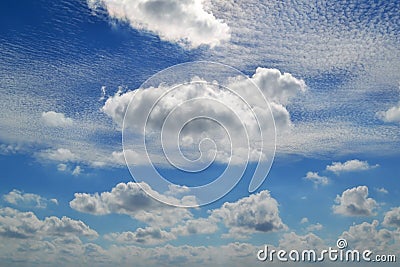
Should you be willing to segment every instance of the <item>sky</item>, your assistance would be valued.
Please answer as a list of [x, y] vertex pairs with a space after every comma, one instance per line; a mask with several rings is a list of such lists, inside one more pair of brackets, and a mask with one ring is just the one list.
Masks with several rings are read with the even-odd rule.
[[[0, 266], [264, 266], [310, 265], [345, 266], [346, 262], [300, 263], [296, 262], [260, 261], [256, 256], [261, 249], [293, 250], [338, 248], [337, 240], [346, 240], [348, 249], [369, 250], [379, 255], [400, 255], [400, 153], [400, 2], [363, 0], [315, 1], [289, 0], [275, 1], [235, 0], [18, 0], [2, 0], [0, 6], [0, 167]], [[371, 265], [398, 266], [394, 263], [371, 262]]]

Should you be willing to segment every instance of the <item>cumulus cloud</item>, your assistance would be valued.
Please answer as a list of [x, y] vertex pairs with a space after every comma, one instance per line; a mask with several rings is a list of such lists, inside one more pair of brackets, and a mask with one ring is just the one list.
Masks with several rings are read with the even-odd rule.
[[382, 187], [380, 188], [375, 188], [376, 191], [383, 194], [388, 194], [389, 193], [388, 190]]
[[31, 193], [25, 193], [19, 190], [15, 189], [12, 190], [12, 191], [4, 195], [3, 198], [5, 201], [11, 204], [21, 206], [19, 205], [26, 206], [32, 206], [36, 208], [46, 208], [48, 203], [58, 204], [58, 201], [55, 199], [51, 199], [49, 200], [39, 195]]
[[384, 218], [383, 225], [395, 227], [400, 229], [400, 207], [398, 207], [392, 209], [386, 213]]
[[350, 160], [343, 163], [339, 162], [333, 162], [332, 165], [327, 165], [326, 169], [335, 173], [335, 174], [339, 174], [343, 172], [360, 171], [364, 171], [379, 167], [379, 165], [378, 164], [374, 165], [370, 165], [367, 161], [362, 161], [355, 159], [354, 160]]
[[306, 230], [310, 232], [319, 231], [323, 229], [323, 225], [320, 223], [315, 223], [317, 224], [312, 224], [308, 226], [307, 226]]
[[344, 191], [341, 196], [338, 195], [335, 200], [336, 204], [333, 208], [334, 213], [343, 215], [348, 216], [369, 216], [374, 215], [374, 209], [378, 206], [377, 202], [373, 199], [368, 197], [368, 186], [358, 186]]
[[129, 231], [120, 233], [112, 233], [105, 236], [106, 239], [119, 243], [129, 244], [150, 245], [158, 244], [167, 242], [176, 238], [175, 235], [159, 228], [151, 227], [147, 227], [145, 228], [139, 228], [134, 232]]
[[327, 185], [329, 183], [329, 179], [328, 178], [324, 176], [321, 176], [317, 173], [319, 172], [307, 172], [305, 179], [313, 182], [315, 186], [322, 185]]
[[66, 148], [60, 148], [56, 149], [50, 149], [39, 152], [38, 155], [40, 158], [45, 159], [56, 161], [66, 162], [69, 161], [73, 161], [77, 159], [77, 156], [68, 149]]
[[[154, 226], [171, 226], [187, 219], [192, 218], [192, 215], [188, 209], [172, 207], [155, 200], [146, 193], [146, 192], [151, 192], [160, 199], [164, 199], [168, 203], [182, 204], [185, 199], [179, 200], [171, 196], [166, 196], [154, 191], [145, 183], [139, 183], [129, 182], [127, 183], [120, 183], [113, 188], [110, 192], [105, 192], [92, 194], [82, 193], [75, 193], [74, 198], [70, 203], [71, 208], [81, 212], [99, 215], [109, 214], [113, 213], [129, 215], [138, 220]], [[145, 193], [141, 188], [147, 188]]]
[[309, 219], [307, 217], [303, 217], [300, 221], [301, 224], [304, 224], [309, 222]]
[[57, 165], [57, 170], [62, 172], [65, 171], [66, 171], [67, 167], [67, 165], [63, 163], [61, 163]]
[[398, 106], [394, 106], [385, 111], [380, 111], [376, 113], [376, 116], [380, 119], [385, 122], [392, 122], [399, 123], [400, 121], [400, 104], [396, 105]]
[[93, 230], [81, 221], [77, 221], [67, 217], [58, 218], [53, 216], [47, 217], [43, 220], [38, 219], [33, 212], [23, 212], [10, 208], [0, 208], [0, 235], [4, 237], [24, 239], [29, 238], [35, 238], [39, 239], [49, 237], [66, 236], [70, 235], [83, 236], [91, 238], [95, 238], [98, 236], [97, 232]]
[[129, 23], [131, 27], [140, 30], [148, 31], [156, 34], [163, 40], [180, 44], [191, 48], [195, 48], [203, 44], [212, 47], [230, 39], [230, 34], [228, 25], [215, 17], [211, 12], [207, 12], [204, 8], [201, 0], [187, 0], [183, 1], [175, 0], [134, 0], [124, 1], [102, 0], [88, 0], [89, 7], [95, 10], [102, 6], [106, 10], [111, 18]]
[[305, 235], [299, 235], [294, 232], [289, 232], [291, 233], [285, 233], [282, 238], [279, 242], [279, 247], [287, 250], [292, 249], [296, 249], [300, 251], [302, 251], [305, 249], [314, 249], [318, 250], [322, 248], [326, 248], [324, 246], [324, 241], [319, 237], [312, 233], [309, 233]]
[[72, 172], [72, 175], [77, 176], [81, 174], [82, 170], [82, 169], [79, 165], [77, 166], [76, 166]]
[[72, 126], [73, 124], [73, 120], [70, 118], [66, 117], [63, 113], [58, 113], [53, 111], [49, 111], [47, 112], [43, 112], [42, 115], [42, 119], [45, 124], [49, 126], [56, 127], [61, 127]]
[[192, 235], [205, 234], [209, 234], [214, 233], [218, 230], [218, 226], [216, 222], [214, 220], [210, 218], [199, 218], [195, 219], [192, 219], [187, 221], [182, 225], [180, 225], [171, 229], [171, 232], [177, 235], [182, 236]]
[[178, 196], [183, 194], [188, 193], [190, 192], [190, 188], [186, 186], [182, 186], [174, 184], [172, 184], [167, 187], [169, 188], [168, 191], [167, 190], [166, 194], [174, 196]]
[[282, 221], [279, 215], [278, 203], [275, 199], [271, 197], [269, 191], [263, 191], [241, 199], [236, 202], [231, 203], [227, 202], [223, 204], [221, 208], [216, 209], [211, 212], [210, 219], [221, 220], [229, 230], [229, 236], [240, 237], [258, 232], [271, 232], [288, 229], [287, 227]]
[[[234, 162], [243, 162], [243, 159], [257, 160], [260, 158], [259, 143], [269, 144], [271, 148], [275, 147], [267, 137], [260, 141], [261, 131], [258, 123], [262, 124], [263, 136], [271, 136], [275, 128], [279, 131], [286, 131], [290, 129], [291, 123], [290, 115], [285, 106], [293, 96], [306, 90], [304, 81], [275, 69], [257, 68], [256, 73], [248, 79], [241, 77], [231, 77], [222, 85], [232, 90], [227, 90], [215, 82], [211, 84], [198, 77], [193, 77], [189, 83], [177, 86], [161, 84], [157, 87], [143, 88], [123, 93], [120, 91], [108, 98], [101, 110], [113, 119], [118, 128], [122, 128], [124, 118], [126, 118], [124, 126], [135, 136], [151, 133], [153, 137], [150, 152], [162, 147], [166, 150], [175, 148], [175, 140], [179, 133], [179, 147], [190, 157], [197, 158], [199, 150], [198, 144], [207, 138], [214, 140], [217, 150], [215, 155], [213, 144], [209, 147], [203, 142], [202, 157], [207, 160], [212, 159], [221, 162], [226, 162], [230, 159]], [[257, 116], [260, 121], [255, 120], [254, 114], [262, 114], [267, 108], [263, 99], [257, 92], [253, 92], [248, 88], [254, 88], [254, 83], [258, 86], [265, 97], [270, 100], [270, 106], [274, 119]], [[146, 162], [139, 151], [127, 150], [126, 154], [128, 163], [131, 159], [132, 164], [140, 164]], [[114, 152], [112, 157], [121, 164], [124, 160], [122, 152]], [[215, 120], [200, 119], [187, 122], [200, 115], [207, 116]], [[153, 161], [161, 160], [157, 153], [152, 153], [151, 157]], [[162, 131], [164, 136], [171, 136], [175, 138], [163, 138], [155, 136]], [[135, 98], [135, 105], [130, 105], [127, 111], [128, 104]], [[179, 157], [171, 161], [179, 161]], [[232, 150], [234, 157], [230, 157]]]
[[345, 238], [352, 248], [362, 250], [369, 249], [375, 252], [384, 251], [390, 251], [389, 249], [390, 245], [395, 239], [396, 234], [388, 229], [378, 229], [379, 222], [377, 220], [373, 220], [372, 223], [364, 222], [360, 224], [352, 226], [346, 231], [342, 232], [341, 238]]

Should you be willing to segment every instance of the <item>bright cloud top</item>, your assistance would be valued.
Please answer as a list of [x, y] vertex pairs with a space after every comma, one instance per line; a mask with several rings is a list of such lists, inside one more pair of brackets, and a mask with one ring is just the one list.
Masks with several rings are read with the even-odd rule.
[[44, 123], [49, 126], [56, 127], [61, 127], [72, 126], [73, 124], [73, 120], [70, 118], [66, 117], [63, 113], [58, 113], [53, 111], [49, 111], [47, 112], [43, 112], [42, 114], [42, 118]]
[[3, 199], [7, 202], [14, 205], [33, 206], [36, 208], [46, 208], [48, 203], [56, 204], [57, 206], [58, 202], [57, 199], [51, 199], [49, 200], [39, 195], [31, 193], [24, 193], [21, 191], [15, 189], [3, 196]]
[[379, 167], [379, 165], [378, 164], [374, 165], [370, 165], [367, 161], [359, 161], [361, 160], [353, 159], [355, 160], [350, 160], [343, 163], [339, 162], [333, 162], [332, 165], [327, 165], [326, 169], [335, 173], [335, 174], [339, 174], [343, 172], [364, 171]]
[[391, 226], [400, 229], [400, 207], [398, 207], [392, 209], [386, 213], [384, 219], [383, 224], [387, 226]]
[[23, 212], [10, 208], [0, 208], [0, 236], [22, 239], [30, 238], [41, 239], [46, 237], [69, 236], [85, 236], [91, 238], [97, 238], [98, 236], [97, 232], [93, 230], [81, 221], [74, 220], [65, 216], [60, 219], [60, 218], [52, 216], [51, 217], [47, 217], [43, 220], [38, 219], [34, 213], [30, 212]]
[[374, 211], [378, 206], [377, 202], [373, 199], [368, 197], [368, 186], [358, 186], [344, 191], [341, 196], [338, 195], [335, 200], [337, 205], [334, 205], [333, 208], [334, 213], [343, 215], [348, 216], [371, 216], [375, 214]]
[[161, 39], [172, 42], [176, 42], [184, 46], [195, 48], [203, 44], [212, 47], [230, 39], [230, 31], [228, 25], [219, 20], [211, 13], [205, 10], [201, 0], [184, 0], [186, 1], [174, 0], [163, 1], [161, 0], [131, 0], [125, 1], [103, 0], [88, 0], [89, 7], [95, 10], [100, 7], [104, 7], [111, 18], [123, 21], [129, 23], [131, 27], [140, 30], [149, 31], [160, 36]]
[[[198, 145], [206, 138], [213, 140], [220, 154], [214, 155], [213, 150], [213, 145], [207, 142], [200, 145], [207, 147], [207, 153], [200, 155], [208, 159], [215, 159], [221, 162], [226, 162], [233, 146], [238, 149], [238, 158], [233, 158], [232, 161], [243, 162], [243, 158], [248, 158], [248, 150], [250, 145], [250, 160], [258, 160], [260, 156], [257, 142], [262, 141], [266, 144], [273, 141], [269, 138], [260, 139], [260, 123], [265, 130], [264, 137], [274, 136], [272, 130], [274, 123], [278, 132], [289, 131], [292, 123], [286, 106], [292, 97], [306, 90], [305, 82], [292, 76], [288, 73], [282, 73], [277, 69], [257, 68], [255, 74], [248, 79], [241, 77], [229, 77], [224, 85], [233, 91], [227, 90], [215, 83], [211, 85], [207, 81], [197, 77], [193, 77], [191, 82], [177, 87], [162, 84], [157, 87], [141, 88], [123, 93], [119, 91], [113, 96], [109, 97], [101, 110], [113, 119], [118, 128], [122, 128], [125, 117], [124, 127], [133, 130], [138, 135], [143, 134], [143, 126], [146, 125], [146, 132], [157, 133], [162, 130], [164, 136], [172, 136], [173, 138], [163, 138], [162, 148], [175, 145], [166, 143], [175, 141], [177, 137], [172, 135], [179, 132], [179, 145], [190, 154], [198, 152]], [[275, 121], [262, 115], [268, 108], [265, 101], [258, 95], [250, 90], [255, 83], [269, 102], [269, 106]], [[183, 126], [178, 121], [185, 122], [185, 118], [194, 119], [198, 114], [203, 114], [216, 120], [220, 125], [216, 125], [215, 121], [207, 120], [193, 120]], [[143, 157], [130, 150], [125, 150], [125, 155], [136, 164], [143, 162]], [[123, 162], [122, 152], [114, 152], [113, 156], [119, 162]], [[147, 114], [148, 109], [152, 111], [147, 119], [137, 114]], [[138, 100], [132, 105], [128, 106], [133, 97]], [[159, 148], [162, 146], [153, 140], [154, 146]], [[257, 115], [257, 119], [251, 116], [253, 112]], [[154, 157], [160, 156], [155, 153]], [[151, 109], [153, 102], [155, 106]], [[227, 129], [220, 128], [221, 125]], [[196, 158], [195, 154], [191, 156]]]
[[210, 217], [219, 219], [230, 229], [229, 232], [228, 237], [232, 237], [241, 238], [248, 237], [248, 234], [259, 232], [268, 232], [288, 229], [287, 227], [282, 221], [279, 215], [278, 202], [272, 197], [268, 191], [262, 191], [262, 192], [243, 198], [236, 202], [232, 203], [226, 203], [220, 208], [213, 211], [212, 212]]
[[329, 183], [329, 179], [327, 177], [319, 175], [318, 172], [307, 172], [305, 179], [313, 182], [315, 186], [322, 185], [327, 185]]
[[394, 106], [385, 111], [380, 111], [376, 113], [377, 117], [383, 121], [386, 122], [393, 122], [397, 123], [400, 122], [400, 104], [396, 105], [398, 106]]
[[[185, 200], [190, 203], [196, 201], [189, 197], [183, 197], [181, 201], [171, 196], [164, 195], [154, 191], [146, 183], [139, 183], [130, 182], [128, 183], [121, 183], [116, 186], [109, 192], [103, 192], [100, 194], [75, 193], [75, 197], [70, 203], [70, 207], [81, 212], [99, 215], [109, 214], [113, 213], [129, 215], [140, 221], [144, 222], [150, 225], [161, 226], [169, 226], [174, 225], [182, 220], [192, 218], [191, 214], [187, 209], [175, 208], [166, 205], [150, 197], [146, 192], [152, 191], [152, 195], [156, 195], [157, 199], [161, 199], [169, 203], [185, 204]], [[142, 188], [146, 189], [145, 193]]]

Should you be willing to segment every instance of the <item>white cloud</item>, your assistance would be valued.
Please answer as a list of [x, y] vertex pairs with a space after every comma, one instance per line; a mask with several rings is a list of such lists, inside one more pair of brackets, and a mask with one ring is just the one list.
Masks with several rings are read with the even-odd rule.
[[144, 228], [139, 228], [134, 232], [129, 232], [115, 233], [107, 234], [105, 237], [106, 239], [120, 243], [130, 244], [149, 245], [164, 243], [171, 240], [176, 239], [175, 235], [169, 232], [162, 230], [158, 228], [150, 227]]
[[[171, 226], [188, 219], [192, 218], [192, 215], [188, 209], [172, 207], [155, 200], [146, 193], [151, 192], [159, 199], [164, 200], [169, 203], [182, 204], [185, 199], [179, 200], [171, 196], [166, 196], [154, 191], [145, 183], [139, 183], [129, 182], [127, 183], [120, 183], [113, 188], [110, 192], [105, 192], [92, 194], [80, 193], [75, 193], [74, 198], [70, 203], [71, 208], [86, 213], [101, 215], [115, 213], [129, 215], [140, 221], [142, 221], [150, 225], [160, 227]], [[146, 191], [142, 191], [142, 187], [146, 188]]]
[[182, 225], [177, 226], [171, 229], [171, 232], [175, 234], [180, 236], [193, 235], [206, 234], [210, 234], [215, 233], [218, 229], [218, 227], [216, 223], [213, 219], [209, 218], [199, 218], [195, 219], [192, 219], [187, 221]]
[[394, 106], [385, 111], [380, 111], [376, 113], [376, 116], [380, 119], [385, 122], [393, 122], [397, 123], [400, 122], [400, 104], [396, 105], [398, 106]]
[[32, 206], [36, 208], [46, 208], [48, 203], [58, 204], [58, 201], [55, 199], [51, 199], [49, 200], [39, 195], [30, 193], [24, 193], [21, 191], [14, 189], [12, 191], [4, 195], [3, 198], [5, 201], [11, 204], [21, 206]]
[[77, 156], [68, 149], [66, 148], [59, 148], [57, 149], [50, 149], [42, 151], [38, 153], [38, 156], [43, 159], [49, 159], [49, 160], [65, 162], [69, 161], [73, 161], [77, 159]]
[[303, 217], [300, 221], [301, 224], [304, 224], [309, 222], [309, 219], [307, 217]]
[[271, 232], [288, 229], [287, 227], [282, 221], [279, 215], [278, 203], [275, 199], [271, 197], [269, 191], [262, 191], [260, 192], [249, 196], [232, 203], [226, 202], [220, 208], [216, 209], [211, 212], [210, 219], [221, 220], [229, 230], [229, 236], [240, 237], [246, 234], [248, 238], [249, 235], [257, 232]]
[[399, 229], [400, 229], [400, 207], [396, 207], [398, 208], [394, 208], [387, 212], [384, 217], [383, 225], [389, 226], [396, 227]]
[[57, 165], [57, 170], [62, 172], [65, 171], [66, 171], [67, 167], [67, 165], [63, 163], [61, 163]]
[[388, 194], [389, 193], [388, 190], [382, 187], [380, 188], [375, 188], [376, 191], [383, 194]]
[[76, 176], [80, 175], [83, 170], [82, 169], [79, 165], [77, 165], [72, 172], [72, 175]]
[[174, 196], [179, 196], [183, 194], [186, 194], [190, 192], [190, 188], [186, 186], [182, 186], [174, 184], [172, 184], [168, 186], [168, 192], [167, 190], [166, 194]]
[[149, 31], [158, 35], [161, 39], [194, 48], [204, 44], [212, 47], [230, 39], [229, 26], [218, 19], [210, 12], [205, 11], [201, 0], [187, 0], [183, 1], [175, 0], [137, 0], [123, 1], [101, 0], [88, 0], [88, 4], [91, 9], [96, 10], [101, 6], [105, 8], [111, 18], [130, 23], [131, 27], [140, 30]]
[[355, 159], [353, 160], [349, 160], [343, 163], [339, 162], [333, 162], [332, 165], [327, 165], [326, 169], [335, 173], [335, 174], [339, 174], [343, 172], [360, 171], [364, 171], [379, 167], [379, 165], [378, 164], [374, 165], [370, 165], [367, 161], [362, 161]]
[[25, 239], [26, 238], [31, 238], [40, 239], [48, 237], [67, 236], [73, 235], [78, 236], [85, 236], [91, 238], [95, 238], [98, 236], [97, 232], [91, 229], [81, 221], [77, 221], [64, 216], [60, 219], [53, 216], [47, 217], [43, 220], [38, 219], [33, 212], [23, 212], [10, 208], [0, 208], [0, 235], [4, 237]]
[[65, 216], [60, 219], [60, 218], [53, 216], [44, 218], [43, 224], [41, 229], [46, 235], [55, 236], [81, 235], [92, 238], [97, 238], [98, 236], [97, 232], [93, 230], [83, 222], [79, 220], [74, 220]]
[[44, 123], [49, 126], [56, 127], [61, 127], [72, 126], [73, 124], [73, 120], [70, 118], [66, 117], [63, 113], [58, 113], [53, 111], [49, 111], [47, 112], [43, 112], [42, 114], [42, 118]]
[[[137, 137], [145, 134], [152, 133], [152, 146], [147, 148], [151, 158], [158, 163], [164, 161], [160, 157], [159, 148], [163, 147], [164, 151], [170, 151], [176, 148], [176, 139], [180, 148], [190, 157], [197, 158], [200, 141], [208, 138], [214, 141], [217, 148], [215, 155], [212, 143], [202, 142], [202, 160], [214, 159], [219, 162], [226, 162], [230, 159], [229, 155], [233, 154], [232, 162], [241, 162], [249, 156], [251, 161], [258, 160], [260, 156], [259, 143], [264, 142], [264, 151], [274, 150], [274, 126], [280, 131], [290, 130], [291, 124], [290, 115], [285, 106], [295, 95], [306, 90], [304, 81], [275, 69], [257, 68], [256, 73], [248, 79], [239, 76], [235, 77], [230, 77], [220, 86], [215, 81], [211, 84], [199, 77], [192, 77], [190, 83], [177, 86], [161, 84], [157, 87], [143, 88], [123, 93], [119, 91], [113, 96], [109, 97], [102, 108], [103, 112], [113, 119], [118, 128], [121, 129], [125, 117], [125, 130], [132, 131], [132, 135], [125, 133], [125, 140], [136, 143], [138, 147], [142, 140], [130, 140], [131, 135]], [[126, 151], [127, 160], [133, 164], [142, 164], [146, 162], [144, 154], [130, 149]], [[254, 83], [258, 85], [265, 97], [270, 100], [270, 106], [274, 119], [275, 126], [272, 119], [264, 114], [267, 107], [260, 93], [249, 90]], [[180, 153], [167, 153], [171, 161], [180, 164], [183, 160]], [[117, 163], [124, 164], [124, 159], [122, 152], [113, 152], [112, 156]], [[189, 120], [202, 115], [214, 119], [221, 125], [217, 125], [214, 121], [206, 119], [195, 120], [185, 124]], [[136, 103], [127, 108], [133, 98]], [[260, 129], [265, 138], [260, 140]], [[163, 139], [157, 135], [163, 131]], [[268, 159], [271, 155], [261, 155]], [[228, 88], [233, 91], [226, 90], [221, 86]], [[142, 117], [136, 114], [144, 114]], [[261, 130], [258, 123], [262, 125]]]
[[390, 246], [395, 239], [396, 234], [393, 232], [386, 229], [377, 229], [379, 224], [378, 220], [373, 220], [373, 223], [364, 222], [360, 224], [356, 225], [350, 227], [348, 231], [344, 231], [341, 236], [341, 238], [345, 238], [348, 244], [354, 249], [364, 250], [369, 249], [375, 253], [382, 252], [386, 252], [391, 251]]
[[317, 224], [312, 224], [308, 226], [307, 226], [306, 230], [310, 232], [319, 231], [323, 229], [323, 225], [319, 223], [315, 223]]
[[0, 144], [0, 154], [6, 155], [10, 154], [14, 154], [18, 152], [21, 148], [17, 145], [7, 144]]
[[348, 216], [370, 216], [374, 215], [374, 211], [377, 206], [377, 202], [373, 199], [368, 197], [368, 186], [358, 186], [344, 191], [341, 196], [338, 195], [334, 201], [338, 204], [333, 206], [334, 213], [343, 215]]
[[305, 249], [311, 249], [320, 250], [321, 248], [325, 248], [324, 245], [324, 241], [319, 237], [312, 233], [308, 233], [308, 234], [302, 236], [292, 232], [289, 233], [284, 233], [283, 238], [279, 241], [279, 245], [278, 247], [286, 250], [295, 249], [302, 251]]
[[321, 176], [317, 173], [319, 172], [307, 172], [305, 179], [313, 182], [315, 186], [322, 185], [327, 185], [329, 183], [329, 179], [328, 178], [324, 176]]

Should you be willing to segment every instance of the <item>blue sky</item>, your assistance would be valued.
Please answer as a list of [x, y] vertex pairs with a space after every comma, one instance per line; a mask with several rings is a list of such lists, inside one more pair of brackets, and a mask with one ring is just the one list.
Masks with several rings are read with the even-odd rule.
[[[0, 266], [93, 266], [188, 266], [236, 266], [266, 264], [257, 260], [256, 253], [266, 244], [279, 249], [323, 249], [335, 245], [338, 238], [345, 238], [351, 248], [398, 256], [400, 249], [399, 153], [400, 143], [400, 5], [398, 1], [295, 1], [145, 0], [115, 1], [109, 0], [9, 1], [0, 2], [0, 96], [2, 100], [0, 120]], [[229, 167], [233, 168], [228, 184], [248, 160], [247, 169], [236, 186], [221, 198], [201, 207], [183, 208], [170, 206], [152, 199], [151, 194], [164, 202], [193, 206], [203, 203], [193, 186], [212, 182]], [[166, 163], [165, 150], [173, 148], [175, 138], [179, 141], [184, 155], [191, 159], [199, 158], [198, 144], [205, 138], [213, 139], [201, 144], [202, 164], [213, 162], [207, 169], [197, 172], [182, 171]], [[270, 170], [265, 181], [251, 194], [248, 189], [258, 163]], [[158, 183], [147, 160], [147, 154], [163, 177], [177, 184], [169, 188]], [[175, 150], [168, 159], [185, 169], [199, 167], [186, 163]], [[195, 120], [183, 127], [182, 121], [200, 115], [213, 117], [218, 122]], [[141, 143], [143, 120], [149, 114], [146, 131], [146, 152]], [[162, 97], [153, 113], [146, 112], [158, 97]], [[222, 187], [209, 188], [204, 197], [208, 197]], [[170, 138], [162, 141], [158, 133], [166, 121], [162, 134]], [[259, 153], [260, 140], [264, 141], [263, 153]], [[231, 150], [236, 154], [228, 161]], [[265, 139], [259, 139], [258, 128]], [[218, 150], [214, 156], [213, 143]]]

